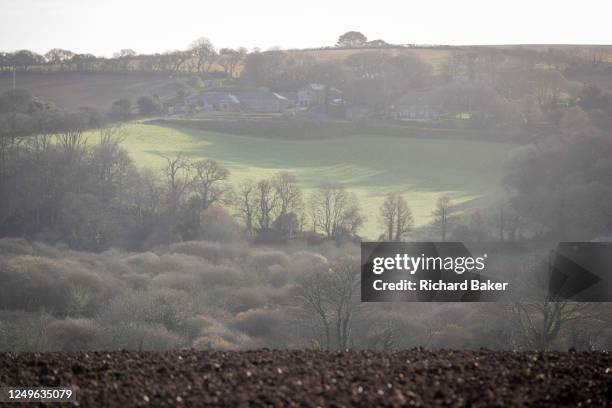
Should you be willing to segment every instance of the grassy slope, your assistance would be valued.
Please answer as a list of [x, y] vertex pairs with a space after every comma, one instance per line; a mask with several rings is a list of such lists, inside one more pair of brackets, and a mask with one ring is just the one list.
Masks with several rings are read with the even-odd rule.
[[325, 182], [335, 181], [344, 183], [359, 196], [367, 221], [362, 233], [367, 238], [376, 238], [381, 231], [377, 221], [378, 209], [386, 192], [399, 191], [406, 195], [418, 225], [428, 222], [437, 197], [443, 192], [448, 192], [459, 202], [469, 202], [474, 205], [485, 196], [496, 194], [502, 163], [512, 146], [507, 144], [436, 139], [426, 140], [365, 135], [352, 138], [310, 141], [284, 141], [214, 133], [196, 130], [167, 128], [142, 124], [129, 124], [126, 129], [125, 146], [140, 166], [159, 168], [165, 164], [160, 154], [171, 155], [181, 151], [193, 158], [212, 158], [230, 167], [232, 183], [249, 178], [256, 179], [269, 176], [283, 169], [295, 173], [303, 187], [309, 190]]
[[406, 49], [391, 48], [389, 49], [334, 49], [312, 50], [307, 50], [287, 51], [297, 54], [301, 54], [309, 56], [319, 61], [324, 61], [343, 60], [356, 53], [371, 52], [381, 52], [392, 55], [407, 54], [414, 55], [433, 66], [434, 71], [439, 71], [450, 56], [452, 51], [448, 49], [428, 48]]

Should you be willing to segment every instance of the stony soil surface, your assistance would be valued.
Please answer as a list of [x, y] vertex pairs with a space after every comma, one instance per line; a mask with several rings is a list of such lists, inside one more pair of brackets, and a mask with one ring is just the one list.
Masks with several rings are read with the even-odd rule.
[[474, 351], [431, 351], [415, 349], [401, 352], [352, 351], [348, 352], [284, 351], [263, 350], [236, 352], [182, 350], [170, 352], [116, 352], [0, 354], [0, 386], [70, 386], [75, 388], [79, 406], [127, 407], [132, 406], [363, 406], [466, 406], [475, 407], [612, 406], [612, 355], [605, 353], [558, 353]]

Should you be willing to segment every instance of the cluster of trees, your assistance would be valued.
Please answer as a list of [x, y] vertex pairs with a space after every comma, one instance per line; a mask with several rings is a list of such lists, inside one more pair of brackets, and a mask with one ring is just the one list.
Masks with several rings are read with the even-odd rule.
[[398, 46], [390, 44], [380, 39], [368, 41], [367, 37], [362, 33], [358, 31], [349, 31], [339, 36], [338, 41], [337, 39], [336, 47], [343, 48], [386, 48], [393, 47], [397, 48]]
[[[404, 53], [394, 55], [380, 51], [366, 51], [353, 54], [343, 60], [321, 61], [310, 55], [300, 52], [269, 51], [248, 54], [245, 60], [241, 79], [252, 86], [262, 86], [279, 91], [291, 91], [309, 83], [318, 83], [325, 86], [328, 95], [332, 87], [340, 89], [346, 102], [370, 106], [378, 112], [383, 113], [388, 109], [395, 99], [408, 89], [419, 88], [432, 83], [431, 66], [412, 54]], [[332, 98], [327, 96], [325, 104], [328, 108]]]
[[152, 72], [201, 74], [206, 75], [215, 72], [219, 72], [229, 77], [237, 76], [240, 71], [240, 66], [247, 53], [246, 48], [222, 48], [217, 50], [207, 38], [198, 38], [186, 49], [148, 55], [139, 54], [135, 51], [130, 49], [123, 49], [114, 54], [112, 58], [97, 57], [91, 54], [79, 54], [66, 49], [55, 48], [42, 55], [26, 50], [20, 50], [12, 53], [0, 52], [0, 71], [12, 71], [25, 72], [30, 71], [53, 72]]
[[[432, 65], [421, 60], [417, 53], [407, 50], [392, 53], [384, 50], [359, 50], [343, 59], [320, 60], [307, 53], [296, 51], [271, 51], [247, 54], [240, 80], [252, 86], [260, 86], [279, 91], [294, 90], [307, 83], [319, 83], [324, 85], [327, 91], [336, 88], [342, 91], [342, 97], [345, 104], [369, 107], [370, 116], [386, 118], [392, 115], [394, 108], [406, 95], [426, 89], [432, 110], [443, 113], [449, 126], [453, 125], [452, 121], [462, 117], [462, 124], [483, 127], [507, 127], [515, 129], [528, 125], [552, 122], [556, 113], [567, 106], [580, 104], [585, 97], [592, 102], [600, 104], [605, 103], [597, 95], [600, 90], [595, 87], [585, 87], [566, 78], [567, 66], [560, 64], [545, 64], [543, 59], [530, 60], [519, 50], [501, 50], [493, 48], [453, 51], [437, 72], [432, 69]], [[330, 98], [326, 97], [326, 107], [328, 111]]]
[[354, 237], [363, 221], [356, 198], [341, 186], [330, 184], [318, 189], [306, 200], [293, 175], [282, 172], [270, 179], [243, 182], [235, 189], [227, 183], [230, 171], [212, 160], [190, 160], [182, 154], [165, 157], [166, 163], [161, 174], [148, 170], [139, 170], [121, 145], [123, 138], [121, 126], [107, 123], [102, 117], [88, 110], [74, 113], [67, 113], [52, 109], [23, 91], [6, 92], [0, 99], [0, 130], [0, 235], [5, 236], [27, 236], [47, 241], [62, 241], [75, 248], [98, 251], [111, 246], [138, 249], [161, 243], [207, 237], [209, 224], [224, 220], [227, 239], [241, 232], [227, 210], [211, 206], [226, 206], [243, 220], [247, 235], [267, 242], [288, 239], [305, 230], [307, 224], [313, 231], [331, 239], [341, 239]]
[[539, 138], [535, 141], [518, 149], [508, 165], [505, 182], [508, 194], [509, 205], [522, 219], [522, 223], [527, 224], [533, 236], [548, 237], [559, 240], [571, 239], [578, 240], [588, 240], [609, 234], [612, 229], [612, 183], [609, 176], [612, 172], [612, 137], [610, 133], [594, 125], [588, 113], [576, 107], [566, 111], [561, 118], [558, 132]]

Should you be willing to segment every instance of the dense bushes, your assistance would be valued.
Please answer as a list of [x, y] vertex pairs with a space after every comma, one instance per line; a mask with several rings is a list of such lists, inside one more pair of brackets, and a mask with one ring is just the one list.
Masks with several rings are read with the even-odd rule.
[[42, 257], [26, 255], [0, 259], [0, 280], [3, 284], [0, 288], [0, 306], [4, 309], [16, 309], [28, 311], [46, 310], [61, 316], [68, 315], [90, 315], [101, 303], [109, 284], [114, 280], [110, 278], [105, 282], [97, 274], [87, 271], [77, 263], [69, 261], [61, 261]]
[[[508, 312], [508, 304], [361, 304], [358, 295], [358, 266], [357, 247], [326, 245], [304, 249], [293, 244], [281, 250], [237, 244], [223, 244], [195, 241], [174, 244], [143, 253], [133, 253], [111, 250], [96, 254], [75, 251], [17, 239], [0, 239], [0, 350], [26, 351], [41, 350], [121, 349], [156, 350], [185, 347], [228, 349], [245, 349], [257, 347], [340, 347], [392, 349], [422, 346], [431, 347], [474, 348], [482, 347], [509, 348], [524, 347]], [[564, 330], [552, 347], [610, 348], [611, 340], [608, 309], [600, 305], [598, 315], [585, 315]], [[346, 323], [347, 327], [336, 341], [336, 322]], [[331, 323], [331, 342], [325, 339], [325, 320]], [[347, 297], [345, 289], [350, 289], [354, 295]], [[353, 254], [352, 258], [340, 257], [345, 254]]]

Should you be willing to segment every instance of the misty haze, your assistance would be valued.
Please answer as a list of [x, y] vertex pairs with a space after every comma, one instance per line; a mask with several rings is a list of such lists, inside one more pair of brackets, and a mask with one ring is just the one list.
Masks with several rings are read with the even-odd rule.
[[[551, 270], [548, 246], [558, 242], [611, 242], [612, 238], [612, 49], [605, 5], [583, 5], [576, 15], [554, 2], [546, 6], [560, 15], [548, 28], [542, 5], [526, 6], [524, 31], [516, 20], [496, 26], [497, 11], [477, 2], [460, 10], [442, 1], [438, 24], [429, 4], [399, 10], [371, 5], [373, 12], [343, 1], [302, 12], [282, 4], [236, 5], [235, 21], [227, 5], [152, 4], [148, 17], [145, 3], [78, 4], [69, 0], [25, 3], [10, 1], [1, 6], [0, 73], [0, 353], [0, 386], [81, 386], [85, 405], [101, 405], [88, 372], [105, 388], [122, 381], [121, 353], [151, 370], [134, 374], [135, 383], [173, 372], [199, 392], [208, 385], [183, 377], [206, 372], [221, 394], [208, 391], [179, 400], [172, 392], [135, 387], [139, 396], [117, 393], [106, 406], [146, 403], [169, 406], [184, 402], [190, 405], [336, 405], [569, 406], [604, 406], [610, 403], [611, 375], [612, 317], [610, 304], [577, 302], [543, 296], [538, 302], [462, 303], [361, 303], [361, 242], [456, 242], [519, 243], [533, 251], [507, 254], [499, 268], [530, 286], [543, 264]], [[462, 393], [454, 373], [430, 391], [414, 378], [438, 375], [429, 364], [444, 370], [452, 366], [479, 371], [485, 384], [500, 375], [499, 391]], [[298, 373], [300, 365], [341, 371], [343, 358], [370, 368], [353, 367], [320, 381]], [[152, 362], [144, 351], [171, 351], [190, 368]], [[34, 372], [21, 383], [11, 369], [13, 360]], [[573, 37], [567, 25], [588, 15], [594, 19]], [[53, 352], [66, 353], [40, 371], [28, 358], [55, 359]], [[242, 396], [223, 389], [237, 382], [253, 388]], [[533, 382], [536, 390], [520, 401], [519, 391]], [[272, 392], [264, 382], [284, 374]], [[580, 381], [567, 372], [583, 369], [588, 374]], [[32, 23], [41, 25], [37, 36], [24, 32]], [[269, 378], [259, 385], [249, 382], [252, 374]], [[518, 3], [508, 15], [518, 18]]]

